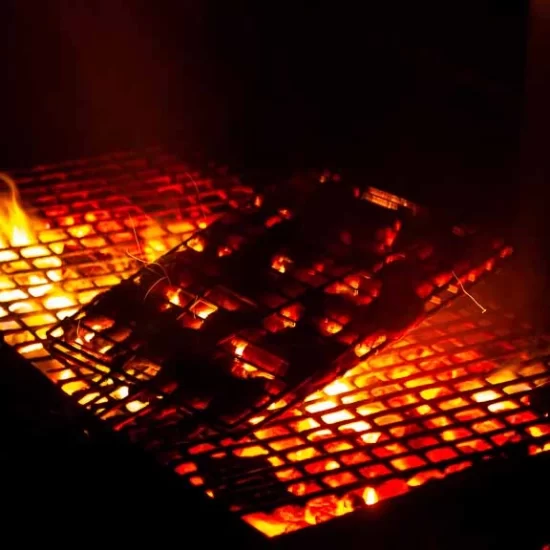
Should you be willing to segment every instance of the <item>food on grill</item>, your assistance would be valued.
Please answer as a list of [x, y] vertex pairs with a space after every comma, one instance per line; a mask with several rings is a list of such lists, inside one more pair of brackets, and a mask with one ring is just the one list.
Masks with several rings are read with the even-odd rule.
[[[249, 421], [259, 422], [319, 387], [397, 338], [426, 314], [425, 306], [437, 290], [455, 277], [474, 276], [487, 269], [486, 261], [501, 253], [504, 243], [463, 229], [459, 231], [439, 222], [433, 223], [408, 211], [382, 208], [362, 199], [362, 191], [335, 178], [321, 183], [318, 178], [302, 177], [265, 191], [234, 210], [125, 282], [106, 293], [70, 320], [65, 320], [51, 334], [50, 350], [60, 359], [127, 380], [131, 388], [129, 398], [149, 403], [161, 395], [164, 405], [182, 408], [189, 418], [180, 427], [189, 436], [205, 425], [240, 429]], [[104, 415], [116, 417], [119, 411], [100, 408]], [[473, 263], [466, 261], [475, 250], [478, 254]]]

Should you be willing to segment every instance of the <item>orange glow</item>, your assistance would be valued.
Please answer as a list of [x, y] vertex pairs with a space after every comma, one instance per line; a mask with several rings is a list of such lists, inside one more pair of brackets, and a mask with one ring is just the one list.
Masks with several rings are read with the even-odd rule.
[[367, 487], [364, 492], [363, 495], [363, 499], [365, 503], [367, 506], [371, 506], [375, 504], [379, 501], [379, 498], [377, 493], [375, 489], [371, 487]]
[[362, 198], [387, 209], [396, 210], [400, 207], [410, 209], [413, 213], [417, 213], [419, 207], [415, 204], [402, 198], [379, 189], [373, 187], [369, 187]]
[[125, 399], [129, 394], [129, 388], [126, 386], [122, 386], [118, 388], [113, 392], [113, 396], [117, 398], [118, 399]]
[[181, 299], [179, 289], [175, 289], [169, 288], [166, 292], [166, 296], [169, 302], [173, 304], [174, 305], [182, 307], [183, 305], [181, 301]]
[[205, 247], [205, 241], [202, 237], [198, 236], [193, 238], [188, 242], [188, 246], [193, 249], [197, 252], [203, 252]]
[[233, 345], [235, 345], [235, 350], [234, 352], [237, 357], [242, 357], [243, 353], [247, 346], [247, 342], [237, 342]]
[[48, 310], [60, 309], [77, 305], [74, 299], [68, 296], [60, 295], [52, 295], [44, 300], [44, 305]]
[[[52, 179], [58, 180], [45, 195], [37, 195], [37, 190], [44, 194], [40, 182], [47, 177], [42, 169], [19, 179], [18, 183], [36, 182], [31, 186], [17, 186], [10, 176], [1, 174], [0, 207], [0, 304], [0, 326], [6, 341], [48, 373], [56, 364], [40, 343], [51, 325], [68, 316], [74, 315], [81, 306], [87, 304], [100, 293], [130, 276], [146, 261], [152, 262], [179, 243], [191, 238], [199, 227], [216, 219], [205, 205], [201, 215], [207, 213], [200, 223], [184, 218], [171, 197], [165, 201], [176, 215], [169, 219], [160, 217], [158, 222], [143, 213], [138, 206], [130, 206], [127, 196], [138, 201], [154, 201], [159, 205], [164, 190], [169, 193], [180, 185], [160, 187], [145, 183], [134, 197], [130, 188], [120, 197], [116, 184], [100, 192], [106, 199], [87, 200], [98, 192], [99, 179], [83, 179], [85, 163], [65, 166], [68, 174], [75, 172], [74, 182], [60, 172], [52, 173]], [[217, 308], [198, 300], [190, 310], [197, 319], [206, 319]], [[196, 208], [196, 200], [205, 190], [215, 199], [211, 182], [197, 180], [197, 191], [191, 200], [192, 208]], [[132, 400], [125, 406], [130, 412], [140, 410], [147, 404]], [[181, 307], [188, 305], [176, 290], [169, 301]], [[70, 379], [69, 370], [50, 375], [56, 380]], [[71, 383], [62, 388], [69, 393], [73, 393], [80, 382]], [[94, 335], [82, 333], [77, 340], [89, 342]], [[25, 213], [21, 203], [30, 204], [34, 209]], [[35, 209], [40, 210], [40, 218], [34, 214]]]
[[202, 301], [198, 301], [190, 308], [193, 314], [202, 319], [206, 319], [213, 313], [218, 310], [215, 305], [207, 303], [201, 300]]
[[36, 241], [35, 237], [31, 227], [31, 221], [24, 212], [20, 204], [20, 199], [19, 192], [15, 183], [7, 174], [0, 173], [0, 180], [7, 188], [7, 197], [5, 192], [0, 198], [0, 248], [5, 248], [9, 246], [17, 247], [30, 245]]
[[[325, 387], [305, 398], [303, 402], [274, 423], [256, 431], [247, 446], [239, 448], [239, 456], [264, 456], [275, 469], [276, 478], [286, 486], [289, 495], [311, 497], [304, 506], [283, 505], [270, 513], [252, 513], [243, 515], [243, 519], [268, 536], [272, 537], [326, 521], [365, 506], [374, 506], [381, 500], [397, 496], [430, 480], [440, 479], [471, 466], [471, 460], [457, 460], [463, 455], [489, 453], [528, 435], [540, 443], [529, 448], [531, 454], [550, 451], [550, 426], [535, 422], [538, 416], [531, 412], [517, 412], [521, 405], [520, 397], [532, 388], [525, 377], [548, 376], [543, 364], [532, 364], [527, 368], [503, 372], [496, 363], [487, 362], [481, 351], [465, 350], [458, 328], [464, 323], [462, 330], [472, 331], [472, 327], [458, 318], [456, 325], [444, 328], [453, 334], [454, 347], [446, 348], [455, 361], [445, 362], [433, 356], [440, 354], [437, 341], [448, 338], [438, 327], [426, 328], [422, 324], [417, 330], [420, 338], [429, 331], [434, 331], [433, 348], [406, 342], [367, 361]], [[308, 476], [319, 478], [325, 487], [350, 489], [340, 497], [333, 495], [318, 496], [319, 491], [327, 490]], [[364, 480], [384, 476], [385, 481], [365, 487]], [[483, 331], [493, 320], [490, 313], [485, 313]], [[231, 442], [219, 443], [219, 449], [231, 449]], [[471, 309], [476, 320], [481, 318], [474, 303]], [[396, 469], [404, 478], [388, 477]], [[433, 430], [439, 431], [439, 440], [433, 436]], [[377, 426], [384, 427], [386, 433], [377, 430]], [[531, 423], [523, 432], [522, 424]]]
[[273, 259], [272, 266], [272, 268], [281, 273], [285, 273], [287, 269], [287, 265], [288, 266], [292, 263], [291, 259], [285, 256], [278, 256]]
[[353, 387], [348, 383], [345, 380], [339, 379], [325, 387], [324, 392], [331, 396], [332, 396], [341, 394], [351, 390]]

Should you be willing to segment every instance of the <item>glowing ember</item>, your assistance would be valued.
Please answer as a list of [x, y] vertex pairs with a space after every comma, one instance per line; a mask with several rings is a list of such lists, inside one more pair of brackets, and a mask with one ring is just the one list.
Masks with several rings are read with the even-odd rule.
[[292, 263], [291, 259], [285, 256], [277, 256], [277, 257], [273, 259], [272, 266], [272, 268], [280, 272], [281, 273], [285, 273], [287, 269], [288, 266]]
[[234, 345], [235, 345], [235, 352], [234, 352], [237, 357], [242, 357], [243, 353], [247, 346], [247, 342], [241, 342], [237, 341]]
[[377, 493], [375, 489], [371, 487], [367, 487], [364, 492], [363, 495], [363, 499], [365, 503], [367, 506], [371, 506], [377, 503], [379, 499]]
[[214, 305], [201, 300], [195, 303], [190, 309], [194, 315], [202, 319], [207, 319], [213, 312], [217, 311], [217, 307]]

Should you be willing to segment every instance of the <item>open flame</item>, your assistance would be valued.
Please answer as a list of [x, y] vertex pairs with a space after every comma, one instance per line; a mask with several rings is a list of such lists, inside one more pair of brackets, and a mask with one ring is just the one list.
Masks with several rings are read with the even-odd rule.
[[27, 246], [37, 241], [31, 226], [32, 222], [21, 207], [19, 192], [15, 183], [7, 174], [0, 173], [0, 180], [7, 188], [0, 191], [0, 248]]

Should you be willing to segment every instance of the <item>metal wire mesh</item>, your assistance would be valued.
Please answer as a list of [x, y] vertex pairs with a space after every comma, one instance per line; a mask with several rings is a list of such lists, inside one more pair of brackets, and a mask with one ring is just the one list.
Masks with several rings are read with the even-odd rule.
[[25, 210], [32, 220], [34, 237], [29, 245], [13, 246], [5, 242], [0, 247], [0, 328], [7, 342], [46, 371], [54, 364], [42, 344], [47, 328], [66, 316], [70, 316], [100, 293], [133, 274], [144, 261], [151, 261], [208, 224], [228, 207], [228, 203], [248, 192], [237, 178], [228, 175], [223, 167], [211, 166], [200, 173], [159, 148], [147, 151], [116, 153], [101, 157], [39, 167], [14, 174]]
[[439, 312], [391, 349], [361, 364], [274, 421], [245, 438], [233, 439], [219, 434], [199, 444], [183, 445], [162, 438], [138, 440], [193, 484], [202, 486], [208, 494], [220, 499], [258, 529], [271, 536], [314, 525], [359, 508], [403, 493], [430, 480], [437, 480], [507, 451], [514, 445], [531, 454], [550, 450], [550, 425], [546, 416], [530, 405], [531, 390], [550, 381], [549, 340], [542, 348], [536, 345], [530, 328], [492, 309], [483, 314], [473, 304], [460, 300], [452, 309]]
[[[118, 428], [158, 431], [174, 424], [181, 436], [196, 437], [211, 428], [239, 430], [264, 421], [304, 398], [315, 387], [320, 387], [404, 333], [413, 323], [457, 295], [452, 268], [429, 269], [412, 230], [405, 225], [404, 248], [393, 247], [403, 222], [393, 214], [343, 190], [338, 180], [332, 184], [307, 181], [277, 188], [273, 196], [259, 196], [190, 239], [153, 264], [144, 267], [125, 285], [118, 286], [51, 331], [51, 352], [72, 367], [86, 397], [86, 405]], [[482, 251], [474, 261], [456, 264], [464, 286], [494, 268], [495, 263], [510, 252], [500, 240], [480, 238]], [[341, 219], [326, 237], [322, 231], [332, 211]], [[447, 253], [433, 245], [430, 250], [430, 261]], [[448, 243], [464, 240], [448, 228]], [[317, 224], [312, 239], [299, 240], [310, 230], [310, 224]], [[284, 254], [300, 240], [293, 253]], [[397, 264], [397, 277], [389, 275]], [[304, 186], [309, 190], [297, 199]]]
[[[0, 327], [9, 342], [83, 405], [99, 414], [108, 409], [126, 412], [110, 417], [118, 429], [128, 428], [128, 435], [191, 483], [201, 487], [262, 532], [272, 536], [313, 525], [404, 492], [430, 480], [435, 480], [516, 448], [532, 454], [550, 450], [550, 429], [546, 418], [530, 404], [533, 389], [549, 380], [547, 348], [536, 348], [530, 328], [483, 302], [488, 309], [484, 315], [466, 296], [428, 320], [393, 347], [355, 368], [245, 437], [221, 435], [211, 428], [200, 443], [185, 442], [176, 431], [182, 412], [150, 397], [149, 402], [130, 397], [130, 386], [150, 377], [146, 368], [120, 376], [81, 367], [76, 356], [72, 365], [55, 362], [42, 345], [47, 329], [108, 288], [133, 274], [145, 260], [149, 262], [192, 234], [227, 208], [228, 203], [250, 192], [236, 180], [213, 168], [200, 175], [160, 150], [137, 153], [126, 153], [44, 167], [16, 175], [26, 209], [34, 218], [37, 241], [29, 246], [0, 248]], [[449, 280], [426, 304], [434, 310], [450, 297], [463, 294], [459, 284]], [[464, 283], [494, 269], [495, 263], [489, 262], [462, 279]], [[370, 197], [390, 208], [401, 206], [375, 189]], [[152, 419], [150, 410], [162, 413]]]

